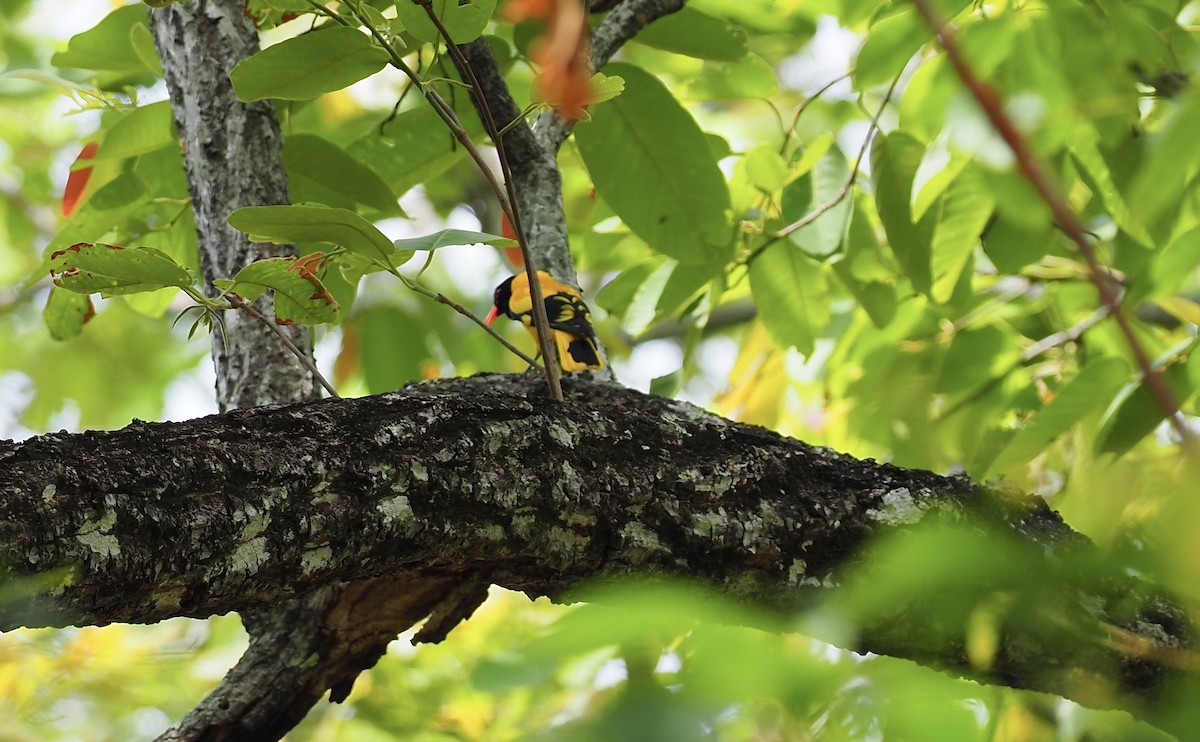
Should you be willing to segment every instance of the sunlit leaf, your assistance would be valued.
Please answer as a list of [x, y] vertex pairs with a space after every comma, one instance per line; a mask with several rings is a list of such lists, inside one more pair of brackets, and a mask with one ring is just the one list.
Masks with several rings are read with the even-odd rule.
[[815, 220], [791, 233], [788, 239], [812, 258], [822, 258], [833, 254], [841, 245], [849, 223], [852, 200], [849, 194], [841, 193], [847, 186], [851, 167], [840, 150], [833, 148], [815, 164], [811, 172], [792, 182], [784, 189], [782, 199], [782, 216], [785, 222], [793, 223], [814, 213], [840, 198], [837, 203], [820, 214]]
[[988, 467], [988, 472], [1003, 472], [1015, 465], [1026, 462], [1046, 450], [1052, 441], [1086, 416], [1100, 413], [1106, 408], [1123, 385], [1128, 381], [1130, 370], [1125, 362], [1115, 359], [1104, 359], [1086, 367], [1073, 379], [1057, 391], [1052, 401], [1022, 426], [993, 463]]
[[52, 55], [51, 64], [61, 68], [76, 68], [117, 72], [155, 72], [153, 68], [149, 67], [130, 42], [132, 29], [139, 25], [146, 25], [148, 21], [147, 9], [142, 4], [133, 4], [117, 8], [91, 29], [75, 35], [68, 42], [67, 49]]
[[933, 34], [914, 8], [905, 7], [901, 11], [880, 20], [872, 24], [855, 60], [854, 74], [859, 86], [863, 88], [889, 81], [898, 75], [907, 62]]
[[976, 170], [965, 170], [951, 184], [929, 213], [934, 222], [934, 232], [931, 244], [932, 299], [939, 302], [949, 301], [992, 214], [995, 199], [987, 189], [982, 177]]
[[810, 354], [813, 349], [813, 342], [828, 320], [828, 311], [822, 265], [807, 258], [794, 246], [786, 242], [779, 242], [765, 249], [751, 264], [750, 271], [751, 288], [760, 309], [760, 317], [775, 341], [783, 348], [796, 347], [801, 353]]
[[518, 244], [516, 240], [492, 234], [455, 229], [445, 229], [434, 233], [420, 237], [396, 240], [393, 243], [397, 249], [410, 251], [425, 250], [433, 250], [441, 247], [465, 245], [484, 244], [499, 247], [512, 247]]
[[708, 15], [690, 6], [685, 6], [678, 11], [658, 19], [641, 30], [635, 38], [637, 42], [668, 51], [703, 59], [733, 61], [745, 55], [748, 49], [745, 33], [734, 25]]
[[1096, 449], [1098, 453], [1124, 454], [1148, 435], [1194, 393], [1194, 387], [1189, 386], [1185, 364], [1175, 363], [1161, 372], [1171, 397], [1170, 405], [1164, 403], [1142, 379], [1132, 389], [1109, 407], [1101, 424], [1101, 429], [1096, 440]]
[[96, 154], [96, 159], [125, 158], [139, 155], [169, 146], [177, 146], [178, 142], [174, 129], [171, 105], [169, 101], [160, 101], [136, 109], [118, 121], [105, 135]]
[[687, 87], [686, 98], [694, 100], [724, 100], [748, 98], [769, 98], [777, 92], [777, 85], [775, 71], [763, 58], [755, 54], [749, 54], [730, 62], [709, 60], [704, 62], [699, 76]]
[[880, 218], [887, 233], [889, 244], [915, 289], [922, 292], [929, 292], [932, 283], [931, 264], [931, 245], [933, 234], [933, 221], [926, 217], [914, 224], [910, 208], [913, 179], [924, 153], [924, 148], [917, 140], [897, 130], [886, 136], [876, 135], [871, 148], [871, 173], [876, 192], [876, 204]]

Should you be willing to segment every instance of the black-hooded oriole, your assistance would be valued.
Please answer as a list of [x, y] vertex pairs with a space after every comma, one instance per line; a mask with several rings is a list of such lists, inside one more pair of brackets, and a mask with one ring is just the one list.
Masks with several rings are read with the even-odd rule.
[[[562, 369], [566, 372], [605, 368], [605, 363], [596, 346], [594, 329], [591, 323], [590, 312], [579, 291], [556, 280], [547, 271], [538, 271], [538, 278]], [[534, 324], [532, 298], [527, 273], [522, 272], [505, 280], [494, 290], [494, 305], [486, 319], [489, 325], [501, 314], [522, 322], [527, 328], [537, 344], [538, 338]]]

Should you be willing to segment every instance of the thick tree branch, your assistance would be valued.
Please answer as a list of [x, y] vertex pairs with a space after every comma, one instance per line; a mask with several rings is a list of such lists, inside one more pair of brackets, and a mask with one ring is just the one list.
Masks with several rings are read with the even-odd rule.
[[333, 598], [317, 636], [355, 627], [353, 641], [332, 642], [330, 652], [353, 660], [307, 686], [316, 699], [324, 682], [342, 688], [348, 667], [368, 666], [399, 624], [410, 623], [452, 591], [450, 616], [431, 629], [437, 638], [472, 608], [488, 582], [538, 595], [560, 596], [583, 580], [646, 572], [690, 576], [780, 612], [810, 604], [852, 576], [869, 536], [910, 531], [930, 522], [960, 524], [1033, 575], [1057, 574], [1063, 587], [1040, 596], [1030, 615], [1009, 616], [994, 663], [973, 668], [965, 656], [965, 628], [934, 634], [916, 597], [862, 623], [856, 647], [909, 658], [992, 682], [1056, 693], [1093, 705], [1122, 707], [1169, 726], [1157, 713], [1172, 693], [1198, 691], [1195, 663], [1177, 660], [1191, 644], [1188, 621], [1177, 606], [1131, 578], [1090, 574], [1094, 548], [1037, 498], [997, 495], [966, 481], [854, 459], [712, 416], [693, 407], [607, 385], [577, 381], [565, 405], [552, 404], [535, 378], [487, 376], [419, 384], [386, 396], [233, 412], [183, 423], [137, 424], [120, 431], [49, 435], [0, 449], [0, 559], [10, 576], [74, 573], [22, 603], [0, 606], [0, 627], [139, 622], [261, 608], [326, 585], [385, 576], [407, 587], [356, 582]]

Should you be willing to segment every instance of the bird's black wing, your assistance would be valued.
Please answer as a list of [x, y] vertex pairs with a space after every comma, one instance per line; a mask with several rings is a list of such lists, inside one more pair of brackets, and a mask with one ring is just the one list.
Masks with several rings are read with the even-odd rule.
[[580, 297], [563, 293], [546, 296], [544, 300], [550, 327], [583, 338], [591, 338], [595, 335], [590, 316], [590, 312], [587, 306]]

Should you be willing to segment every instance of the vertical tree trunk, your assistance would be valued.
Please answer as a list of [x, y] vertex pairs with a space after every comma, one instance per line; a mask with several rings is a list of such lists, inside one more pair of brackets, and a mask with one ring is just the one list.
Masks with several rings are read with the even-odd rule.
[[[281, 134], [274, 110], [269, 100], [246, 104], [238, 100], [227, 75], [235, 64], [259, 50], [258, 33], [244, 12], [244, 3], [231, 0], [199, 0], [193, 3], [178, 3], [152, 12], [153, 32], [171, 99], [193, 203], [203, 275], [211, 292], [213, 279], [232, 277], [247, 264], [261, 258], [295, 252], [293, 247], [253, 243], [225, 221], [232, 211], [243, 206], [288, 203], [286, 176], [282, 165]], [[227, 312], [225, 333], [212, 333], [219, 409], [277, 404], [316, 398], [317, 392], [312, 376], [269, 328], [242, 312]], [[311, 334], [305, 327], [284, 327], [300, 350], [311, 354]], [[273, 316], [269, 296], [256, 303], [265, 316]]]

